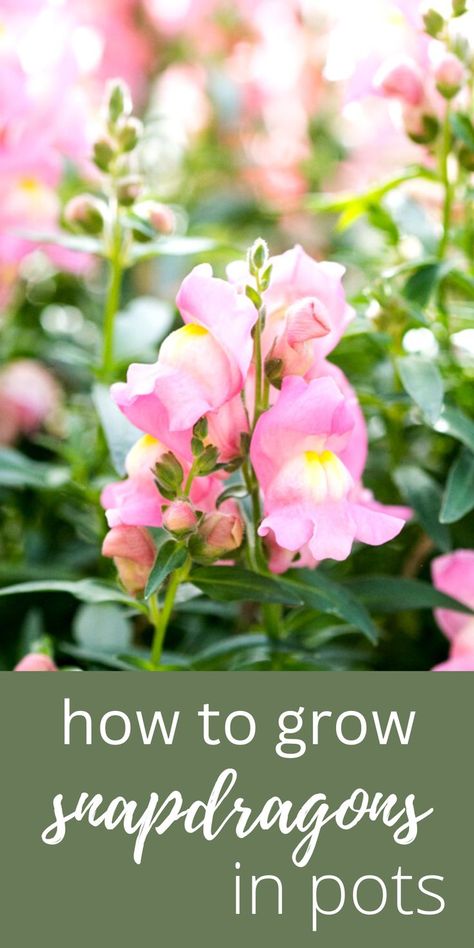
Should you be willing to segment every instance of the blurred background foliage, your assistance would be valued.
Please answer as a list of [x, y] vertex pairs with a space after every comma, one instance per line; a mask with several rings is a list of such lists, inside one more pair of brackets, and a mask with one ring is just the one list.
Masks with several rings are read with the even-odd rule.
[[[428, 669], [446, 655], [446, 644], [433, 619], [429, 593], [409, 585], [412, 580], [430, 581], [431, 556], [473, 544], [474, 470], [474, 230], [472, 168], [460, 167], [447, 248], [439, 252], [442, 187], [435, 153], [409, 139], [384, 99], [355, 90], [361, 67], [397, 44], [406, 49], [412, 25], [403, 4], [312, 0], [254, 0], [165, 3], [158, 0], [19, 2], [14, 12], [0, 1], [0, 22], [7, 24], [0, 54], [5, 75], [17, 68], [26, 82], [16, 121], [32, 160], [11, 161], [14, 146], [0, 142], [0, 163], [10, 211], [0, 211], [1, 233], [17, 237], [0, 240], [1, 314], [0, 355], [0, 581], [4, 587], [21, 582], [115, 578], [112, 564], [99, 554], [106, 527], [99, 501], [101, 487], [116, 476], [109, 449], [116, 433], [98, 389], [105, 273], [94, 255], [71, 252], [75, 237], [53, 250], [43, 237], [65, 228], [64, 207], [76, 194], [97, 189], [97, 173], [90, 161], [91, 143], [97, 139], [104, 80], [120, 74], [130, 85], [145, 129], [132, 169], [146, 182], [146, 197], [173, 209], [175, 236], [211, 238], [214, 247], [197, 254], [185, 243], [158, 247], [156, 255], [127, 270], [114, 342], [113, 377], [123, 378], [130, 361], [154, 361], [159, 343], [178, 320], [173, 300], [179, 282], [193, 264], [206, 260], [220, 273], [261, 234], [276, 254], [298, 241], [315, 257], [341, 261], [347, 268], [345, 287], [358, 315], [331, 358], [342, 368], [357, 391], [368, 425], [370, 448], [365, 480], [380, 501], [412, 505], [416, 515], [397, 539], [382, 548], [357, 548], [347, 562], [324, 565], [324, 574], [360, 596], [374, 616], [381, 638], [376, 648], [340, 617], [288, 612], [287, 635], [276, 656], [253, 620], [252, 605], [190, 598], [179, 603], [166, 645], [169, 666], [218, 669], [281, 668]], [[64, 591], [0, 597], [0, 667], [11, 668], [34, 641], [52, 639], [59, 663], [87, 668], [126, 668], [143, 661], [150, 635], [146, 621], [125, 602], [81, 602]], [[45, 368], [55, 387], [53, 402], [38, 422], [11, 429], [5, 371], [19, 360], [31, 360]], [[69, 147], [56, 133], [40, 144], [46, 159], [35, 156], [43, 122], [52, 128], [76, 98], [84, 143], [72, 128]], [[452, 129], [451, 152], [474, 151], [471, 102]], [[0, 125], [8, 139], [12, 123], [8, 102], [0, 101]], [[30, 231], [41, 232], [40, 242], [30, 240]]]

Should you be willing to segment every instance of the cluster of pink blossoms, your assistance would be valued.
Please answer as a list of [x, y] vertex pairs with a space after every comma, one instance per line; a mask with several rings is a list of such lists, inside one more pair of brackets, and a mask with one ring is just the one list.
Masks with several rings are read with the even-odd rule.
[[[254, 280], [245, 264], [230, 264], [227, 281], [213, 276], [210, 265], [199, 265], [183, 280], [176, 303], [185, 324], [163, 341], [156, 364], [131, 364], [126, 381], [112, 386], [112, 397], [126, 417], [145, 434], [127, 456], [127, 480], [107, 486], [102, 498], [111, 532], [106, 540], [105, 553], [123, 560], [127, 535], [136, 543], [136, 529], [165, 526], [173, 535], [191, 534], [190, 551], [197, 550], [198, 561], [234, 555], [244, 535], [243, 513], [234, 499], [215, 504], [241, 466], [257, 481], [263, 511], [257, 528], [268, 553], [270, 570], [280, 572], [294, 565], [313, 565], [326, 558], [347, 559], [355, 540], [377, 546], [397, 536], [410, 513], [405, 508], [381, 506], [361, 483], [367, 456], [366, 426], [354, 392], [342, 372], [326, 359], [353, 317], [342, 287], [343, 268], [335, 263], [314, 261], [298, 246], [268, 261], [272, 274], [261, 294], [265, 318], [247, 293]], [[155, 467], [171, 461], [174, 472], [179, 471], [176, 497], [167, 498], [157, 488]], [[210, 459], [207, 470], [200, 467], [199, 456]], [[146, 556], [143, 536], [141, 553]]]

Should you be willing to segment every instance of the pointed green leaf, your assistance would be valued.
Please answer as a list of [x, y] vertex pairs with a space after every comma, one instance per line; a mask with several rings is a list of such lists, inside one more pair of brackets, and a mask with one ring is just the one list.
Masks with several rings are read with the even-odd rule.
[[444, 388], [442, 378], [435, 364], [431, 361], [420, 356], [409, 356], [397, 360], [398, 371], [404, 388], [414, 401], [420, 408], [429, 424], [434, 425], [439, 418], [443, 404]]
[[442, 524], [446, 524], [456, 522], [474, 508], [474, 455], [465, 448], [460, 453], [450, 469], [444, 495], [440, 518]]
[[419, 467], [407, 465], [397, 469], [394, 473], [394, 479], [403, 497], [414, 509], [420, 523], [426, 532], [433, 540], [439, 549], [446, 553], [451, 547], [451, 540], [448, 528], [439, 522], [442, 497], [442, 489], [433, 478]]
[[157, 591], [169, 574], [183, 566], [187, 558], [187, 551], [185, 546], [170, 539], [161, 546], [159, 550], [148, 580], [145, 592], [145, 598], [147, 599]]

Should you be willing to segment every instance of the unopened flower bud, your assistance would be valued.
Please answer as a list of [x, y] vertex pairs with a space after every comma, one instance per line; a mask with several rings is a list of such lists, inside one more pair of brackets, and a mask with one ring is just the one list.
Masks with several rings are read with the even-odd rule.
[[468, 146], [463, 145], [460, 149], [458, 155], [459, 162], [462, 167], [471, 172], [474, 172], [474, 151], [467, 147]]
[[105, 172], [109, 170], [110, 165], [116, 156], [116, 151], [114, 145], [108, 138], [104, 137], [95, 142], [93, 148], [93, 158], [94, 162], [99, 169]]
[[265, 375], [269, 382], [279, 389], [281, 385], [283, 375], [284, 365], [283, 359], [279, 358], [268, 358], [265, 362]]
[[117, 187], [117, 197], [120, 204], [124, 206], [131, 206], [136, 202], [140, 195], [143, 185], [142, 179], [137, 175], [131, 175], [120, 180]]
[[172, 452], [166, 452], [161, 456], [159, 461], [155, 464], [155, 477], [158, 488], [164, 498], [174, 500], [177, 493], [181, 490], [184, 474], [183, 468], [178, 460]]
[[141, 202], [135, 209], [138, 216], [152, 227], [158, 234], [168, 235], [172, 233], [175, 228], [176, 221], [173, 211], [167, 205], [154, 201], [150, 200]]
[[92, 195], [86, 194], [74, 196], [67, 204], [64, 211], [64, 217], [65, 221], [71, 228], [77, 232], [89, 234], [98, 234], [102, 232], [104, 223], [102, 203]]
[[268, 245], [262, 238], [257, 238], [248, 252], [248, 261], [250, 273], [254, 275], [268, 265], [269, 254]]
[[185, 501], [175, 501], [166, 508], [163, 513], [163, 526], [172, 534], [178, 538], [182, 538], [193, 532], [197, 524], [198, 520], [196, 513], [191, 504]]
[[419, 106], [423, 100], [424, 92], [421, 72], [415, 62], [407, 58], [395, 58], [383, 63], [374, 77], [374, 86], [376, 90], [386, 97], [395, 98], [404, 103], [411, 106]]
[[152, 540], [146, 529], [133, 526], [118, 526], [112, 528], [105, 537], [102, 548], [102, 555], [113, 559], [123, 586], [131, 596], [136, 596], [144, 590], [155, 558], [155, 548]]
[[108, 84], [106, 94], [106, 104], [109, 121], [113, 124], [117, 122], [117, 120], [123, 116], [129, 116], [132, 111], [132, 100], [130, 91], [128, 85], [121, 79], [111, 79]]
[[239, 513], [228, 514], [219, 512], [215, 512], [205, 516], [199, 525], [198, 532], [191, 538], [189, 549], [192, 556], [198, 563], [208, 563], [225, 557], [239, 549], [243, 541], [244, 527], [242, 519]]
[[438, 134], [439, 130], [439, 122], [435, 115], [425, 113], [421, 110], [417, 108], [407, 108], [404, 112], [403, 116], [405, 129], [407, 134], [412, 140], [418, 144], [429, 144], [434, 141]]
[[465, 71], [462, 63], [454, 54], [447, 52], [438, 60], [434, 73], [437, 90], [447, 99], [451, 99], [458, 93], [465, 79]]
[[15, 666], [14, 671], [23, 672], [51, 672], [58, 671], [57, 667], [52, 659], [48, 655], [41, 653], [29, 653], [21, 659], [21, 661]]
[[116, 127], [115, 134], [118, 144], [121, 150], [127, 152], [132, 151], [136, 146], [143, 133], [143, 125], [141, 121], [133, 116], [128, 118], [119, 120]]
[[440, 13], [433, 9], [429, 9], [423, 16], [423, 20], [426, 32], [433, 38], [437, 38], [442, 31], [445, 25], [444, 19]]

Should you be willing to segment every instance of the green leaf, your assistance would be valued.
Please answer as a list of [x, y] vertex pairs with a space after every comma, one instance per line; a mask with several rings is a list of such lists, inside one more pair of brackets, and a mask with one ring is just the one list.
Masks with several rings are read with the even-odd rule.
[[469, 614], [474, 614], [470, 608], [438, 590], [430, 584], [419, 580], [386, 576], [373, 576], [369, 577], [357, 577], [347, 582], [348, 587], [357, 591], [357, 594], [366, 605], [378, 612], [397, 612], [409, 610], [445, 608]]
[[228, 601], [239, 600], [243, 601], [279, 603], [286, 605], [306, 605], [318, 611], [336, 616], [360, 629], [372, 642], [376, 641], [378, 633], [365, 607], [344, 587], [331, 581], [318, 570], [294, 570], [277, 579], [269, 576], [262, 576], [240, 568], [219, 566], [200, 569], [193, 571], [190, 576], [190, 581], [210, 597]]
[[304, 600], [299, 592], [281, 581], [269, 576], [264, 576], [236, 567], [217, 566], [200, 568], [193, 570], [189, 578], [190, 582], [211, 598], [221, 601], [237, 601], [278, 603], [286, 605], [302, 605]]
[[159, 550], [153, 567], [149, 576], [145, 592], [145, 599], [147, 599], [157, 591], [169, 574], [183, 566], [187, 558], [188, 553], [185, 546], [170, 539], [163, 544]]
[[161, 256], [186, 256], [204, 253], [214, 250], [220, 245], [213, 239], [197, 237], [175, 236], [176, 237], [163, 238], [143, 244], [138, 244], [134, 246], [130, 256], [130, 263], [133, 263]]
[[100, 384], [96, 384], [93, 389], [92, 396], [104, 433], [114, 468], [121, 477], [125, 474], [125, 459], [130, 449], [143, 434], [131, 424], [111, 399], [109, 388]]
[[436, 481], [422, 469], [415, 466], [407, 465], [397, 469], [394, 473], [394, 480], [403, 497], [416, 512], [419, 522], [426, 532], [433, 540], [439, 550], [446, 552], [451, 548], [450, 533], [446, 526], [440, 524], [439, 520], [442, 498], [442, 490]]
[[124, 613], [123, 607], [115, 603], [88, 603], [81, 606], [75, 614], [73, 622], [73, 632], [75, 640], [81, 648], [114, 654], [118, 651], [126, 649], [130, 645], [131, 631], [130, 624]]
[[407, 181], [419, 178], [433, 178], [433, 173], [428, 169], [418, 165], [408, 167], [405, 172], [390, 179], [374, 186], [364, 193], [352, 192], [344, 192], [340, 194], [309, 194], [306, 203], [310, 210], [334, 213], [342, 212], [351, 205], [357, 204], [362, 205], [362, 212], [369, 204], [378, 204], [385, 195], [398, 188]]
[[438, 263], [425, 263], [420, 264], [408, 279], [403, 289], [403, 294], [406, 298], [422, 307], [426, 306], [430, 300], [431, 296], [439, 281], [442, 273], [442, 265]]
[[72, 251], [103, 256], [103, 245], [99, 239], [89, 236], [74, 235], [66, 231], [49, 232], [24, 230], [18, 232], [24, 239], [37, 244], [60, 246]]
[[444, 389], [443, 382], [439, 371], [433, 362], [420, 356], [410, 356], [397, 359], [397, 367], [403, 386], [412, 399], [420, 408], [429, 424], [434, 425], [438, 420], [443, 406]]
[[464, 145], [466, 145], [469, 150], [474, 151], [474, 126], [469, 116], [465, 113], [455, 112], [450, 118], [452, 129], [456, 137], [462, 141]]
[[32, 460], [14, 449], [6, 447], [0, 447], [0, 486], [24, 488], [33, 488], [45, 490], [55, 490], [69, 482], [69, 472], [66, 468], [51, 464]]
[[0, 588], [0, 597], [15, 595], [21, 595], [52, 592], [69, 594], [80, 601], [88, 603], [101, 603], [114, 602], [123, 603], [139, 611], [146, 611], [146, 607], [115, 587], [94, 579], [84, 579], [77, 581], [71, 581], [53, 580], [28, 582]]
[[217, 509], [227, 500], [233, 498], [243, 500], [248, 496], [248, 490], [246, 486], [241, 484], [236, 483], [236, 484], [230, 486], [221, 493], [217, 499], [216, 504]]
[[474, 452], [474, 422], [458, 408], [447, 406], [443, 410], [439, 422], [436, 426], [436, 430], [442, 433], [447, 434], [459, 441]]
[[210, 662], [216, 659], [227, 657], [237, 652], [250, 650], [256, 648], [263, 648], [268, 649], [269, 641], [267, 636], [263, 634], [252, 633], [230, 636], [215, 643], [204, 649], [192, 658], [192, 665], [195, 666]]
[[474, 454], [464, 447], [454, 462], [449, 472], [440, 515], [441, 523], [446, 524], [456, 522], [474, 508]]
[[360, 630], [372, 643], [376, 643], [378, 639], [378, 631], [365, 606], [344, 586], [331, 580], [319, 569], [314, 570], [296, 569], [286, 573], [281, 582], [299, 592], [305, 604], [313, 609], [328, 614], [333, 615]]

